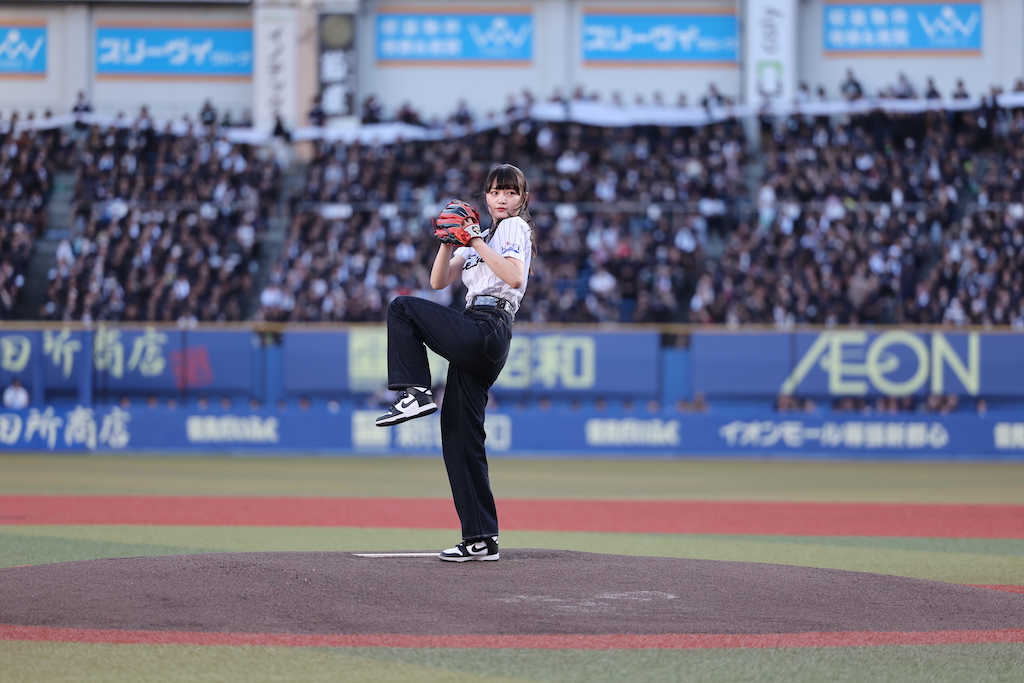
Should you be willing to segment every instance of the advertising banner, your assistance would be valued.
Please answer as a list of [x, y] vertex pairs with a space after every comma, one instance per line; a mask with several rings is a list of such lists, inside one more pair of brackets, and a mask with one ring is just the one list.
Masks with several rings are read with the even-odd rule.
[[48, 329], [40, 331], [13, 331], [0, 333], [0, 381], [5, 387], [13, 376], [19, 376], [26, 387], [33, 387], [38, 380], [49, 390], [65, 394], [77, 392], [84, 382], [99, 395], [148, 392], [167, 393], [183, 390], [204, 390], [221, 393], [248, 393], [254, 385], [254, 371], [259, 361], [260, 349], [254, 344], [255, 336], [247, 331], [212, 332], [147, 328], [129, 329], [99, 325], [95, 330]]
[[738, 30], [736, 14], [727, 11], [701, 12], [693, 10], [653, 10], [649, 12], [620, 12], [592, 9], [586, 11], [582, 18], [582, 58], [584, 63], [592, 66], [617, 63], [635, 65], [641, 64], [736, 63], [738, 56]]
[[16, 24], [9, 22], [0, 23], [0, 76], [43, 77], [47, 71], [47, 27], [45, 21], [21, 24]]
[[759, 106], [767, 102], [792, 102], [796, 93], [796, 35], [797, 13], [796, 0], [747, 0], [745, 29], [744, 54], [746, 86], [745, 91], [745, 102], [752, 106]]
[[544, 334], [514, 335], [504, 369], [492, 389], [498, 395], [531, 394], [535, 396], [568, 397], [629, 396], [640, 398], [651, 398], [660, 396], [659, 339], [656, 333], [592, 333]]
[[248, 79], [253, 75], [253, 29], [248, 26], [220, 26], [210, 25], [180, 26], [136, 25], [100, 25], [96, 27], [95, 59], [97, 77], [198, 78], [229, 78]]
[[[513, 337], [505, 367], [492, 389], [496, 395], [512, 398], [526, 396], [572, 397], [621, 396], [651, 399], [660, 395], [659, 337], [654, 333], [586, 333], [564, 334], [524, 333]], [[292, 394], [316, 394], [373, 393], [387, 386], [387, 334], [385, 328], [372, 327], [344, 332], [285, 332], [282, 342], [285, 392]], [[444, 384], [448, 362], [430, 351], [428, 355], [433, 382]]]
[[41, 352], [42, 334], [38, 331], [27, 331], [0, 332], [0, 387], [7, 387], [14, 376], [19, 376], [26, 387], [30, 386], [33, 372], [36, 368], [35, 364], [37, 360], [34, 356]]
[[[618, 457], [821, 457], [910, 460], [945, 459], [1024, 460], [1024, 420], [968, 415], [863, 416], [858, 414], [786, 415], [763, 411], [740, 418], [714, 414], [600, 413], [594, 410], [488, 410], [485, 423], [488, 455], [510, 454], [547, 457], [614, 455]], [[377, 410], [316, 408], [307, 410], [235, 410], [180, 408], [49, 406], [24, 410], [0, 410], [0, 450], [65, 451], [181, 452], [206, 453], [314, 452], [338, 455], [397, 454], [436, 454], [441, 451], [440, 422], [436, 414], [384, 429], [374, 426]]]
[[533, 57], [533, 17], [528, 9], [500, 13], [486, 12], [445, 12], [417, 13], [412, 7], [393, 13], [381, 13], [376, 18], [375, 40], [377, 62], [441, 62], [529, 63]]
[[692, 389], [723, 397], [770, 397], [781, 393], [808, 396], [923, 396], [930, 393], [990, 397], [1019, 397], [1024, 383], [1024, 333], [944, 332], [914, 333], [904, 329], [870, 333], [862, 330], [832, 330], [820, 332], [740, 334], [699, 333], [692, 336]]
[[823, 11], [825, 52], [861, 53], [865, 54], [893, 52], [902, 53], [929, 53], [978, 54], [982, 51], [982, 2], [888, 2], [854, 3], [840, 2], [826, 4]]
[[297, 10], [293, 7], [258, 4], [254, 10], [254, 27], [255, 59], [253, 75], [254, 99], [254, 114], [256, 127], [271, 130], [275, 125], [278, 116], [290, 127], [294, 127], [297, 120], [297, 85], [298, 43]]

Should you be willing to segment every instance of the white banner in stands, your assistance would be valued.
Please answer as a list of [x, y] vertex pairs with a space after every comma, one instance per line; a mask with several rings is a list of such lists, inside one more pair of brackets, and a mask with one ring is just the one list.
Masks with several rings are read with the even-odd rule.
[[257, 6], [254, 11], [255, 66], [254, 71], [254, 118], [257, 128], [274, 128], [276, 116], [280, 115], [286, 126], [291, 129], [296, 123], [297, 97], [296, 88], [297, 64], [296, 51], [297, 37], [296, 12], [295, 8]]
[[796, 0], [746, 0], [744, 70], [746, 79], [745, 92], [745, 104], [752, 106], [761, 106], [766, 100], [772, 103], [790, 103], [795, 96], [796, 82], [796, 29], [797, 15]]

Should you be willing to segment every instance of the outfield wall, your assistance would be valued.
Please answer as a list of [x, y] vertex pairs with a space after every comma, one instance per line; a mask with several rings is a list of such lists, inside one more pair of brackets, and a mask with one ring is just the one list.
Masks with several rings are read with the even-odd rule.
[[[576, 456], [689, 457], [802, 457], [856, 459], [938, 459], [983, 460], [1024, 458], [1024, 416], [980, 417], [973, 415], [939, 415], [871, 416], [847, 414], [780, 415], [764, 409], [721, 415], [713, 407], [708, 414], [677, 414], [671, 411], [571, 409], [563, 406], [546, 409], [505, 407], [487, 412], [487, 448], [491, 455], [542, 457]], [[253, 410], [179, 407], [49, 407], [0, 412], [0, 451], [169, 453], [190, 454], [218, 452], [248, 454], [271, 453], [349, 455], [438, 455], [441, 449], [440, 426], [437, 414], [387, 428], [377, 428], [372, 421], [382, 410], [340, 406], [333, 410], [322, 407]]]
[[[707, 455], [893, 458], [1013, 458], [1024, 454], [1024, 334], [1012, 332], [890, 329], [723, 332], [720, 328], [533, 328], [525, 325], [517, 331], [505, 370], [493, 390], [497, 408], [488, 414], [489, 449], [495, 454], [631, 454], [660, 457]], [[0, 448], [11, 450], [117, 450], [173, 452], [437, 453], [441, 443], [436, 415], [387, 430], [372, 424], [386, 402], [386, 329], [380, 325], [174, 328], [142, 326], [6, 327], [0, 331], [0, 385], [19, 377], [33, 396], [29, 410], [0, 412]], [[956, 394], [965, 408], [955, 414], [832, 412], [832, 398]], [[815, 400], [818, 407], [808, 412], [779, 414], [771, 407], [780, 393]], [[708, 412], [692, 413], [676, 399], [691, 400], [699, 391], [709, 399]], [[431, 356], [436, 384], [442, 385], [447, 361]], [[975, 400], [990, 401], [988, 414], [973, 414]]]
[[[710, 399], [772, 402], [780, 393], [823, 401], [843, 397], [956, 395], [964, 399], [1024, 400], [1024, 334], [1016, 332], [898, 329], [802, 329], [787, 331], [729, 331], [722, 328], [674, 328], [668, 333], [657, 327], [517, 327], [505, 368], [492, 390], [499, 399], [520, 401], [612, 399], [671, 402], [699, 391]], [[21, 327], [9, 324], [0, 329], [0, 387], [17, 375], [31, 393], [34, 405], [73, 400], [84, 406], [153, 394], [185, 401], [201, 396], [257, 399], [263, 403], [303, 396], [322, 400], [358, 401], [387, 387], [386, 328], [380, 325], [251, 327], [247, 326], [205, 326], [194, 329], [132, 325]], [[448, 362], [430, 354], [434, 384], [443, 384]]]

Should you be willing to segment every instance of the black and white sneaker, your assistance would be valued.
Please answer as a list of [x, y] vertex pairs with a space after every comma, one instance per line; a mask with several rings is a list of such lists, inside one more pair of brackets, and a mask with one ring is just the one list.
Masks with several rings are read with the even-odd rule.
[[439, 560], [451, 562], [480, 561], [499, 561], [499, 553], [497, 536], [472, 541], [463, 541], [456, 546], [443, 551], [439, 555]]
[[428, 415], [436, 412], [438, 408], [433, 399], [431, 391], [427, 388], [408, 387], [401, 391], [393, 405], [389, 408], [388, 412], [376, 418], [375, 424], [380, 427], [395, 425], [418, 417]]

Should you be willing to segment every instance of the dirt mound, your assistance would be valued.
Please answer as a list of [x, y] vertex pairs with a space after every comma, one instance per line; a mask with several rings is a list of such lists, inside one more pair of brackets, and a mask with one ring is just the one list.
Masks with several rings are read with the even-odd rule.
[[233, 553], [107, 559], [0, 569], [0, 624], [96, 629], [313, 634], [506, 635], [559, 634], [752, 634], [857, 631], [926, 631], [1024, 628], [1024, 595], [938, 582], [858, 572], [767, 564], [612, 555], [533, 549], [502, 550], [501, 562], [448, 564], [431, 557], [362, 557], [350, 552]]

